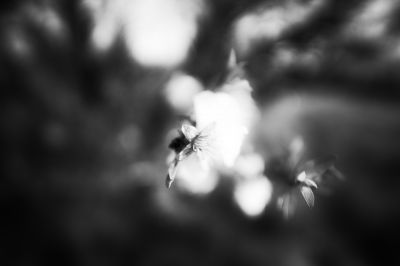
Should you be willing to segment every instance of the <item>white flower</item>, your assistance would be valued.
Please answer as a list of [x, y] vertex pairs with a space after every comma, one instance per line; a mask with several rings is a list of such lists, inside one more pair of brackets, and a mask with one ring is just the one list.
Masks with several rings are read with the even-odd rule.
[[200, 131], [195, 127], [189, 124], [184, 123], [180, 129], [181, 137], [181, 141], [185, 143], [183, 148], [180, 150], [175, 152], [175, 156], [171, 162], [169, 167], [167, 179], [166, 183], [167, 187], [170, 187], [176, 176], [178, 168], [178, 164], [182, 161], [186, 159], [193, 154], [196, 154], [200, 162], [203, 169], [208, 169], [212, 159], [216, 158], [215, 135], [213, 132], [216, 125], [212, 124]]
[[197, 127], [201, 129], [211, 124], [215, 124], [214, 133], [215, 144], [218, 151], [219, 161], [225, 167], [232, 167], [241, 150], [242, 144], [254, 121], [256, 116], [256, 111], [255, 104], [251, 97], [251, 89], [246, 81], [239, 80], [234, 83], [223, 86], [220, 92], [203, 91], [197, 95], [194, 100], [194, 116], [197, 123]]
[[[195, 96], [193, 117], [196, 122], [196, 127], [185, 122], [180, 130], [182, 140], [186, 143], [181, 150], [177, 151], [174, 159], [170, 162], [169, 173], [167, 179], [167, 185], [169, 188], [177, 174], [178, 165], [192, 154], [196, 154], [204, 170], [208, 170], [209, 167], [218, 168], [231, 168], [240, 153], [243, 142], [251, 124], [250, 118], [253, 114], [246, 113], [250, 109], [236, 98], [245, 99], [244, 95], [236, 96], [226, 92], [216, 92], [204, 91]], [[250, 92], [247, 92], [249, 98], [245, 100], [251, 100]]]
[[289, 172], [298, 173], [294, 175], [294, 182], [290, 182], [289, 191], [278, 198], [277, 205], [283, 212], [286, 218], [290, 217], [294, 212], [299, 199], [303, 197], [308, 207], [312, 208], [314, 206], [315, 198], [314, 193], [318, 188], [319, 192], [321, 189], [326, 190], [339, 180], [343, 180], [344, 178], [342, 174], [338, 171], [334, 165], [335, 160], [335, 156], [328, 156], [325, 158], [321, 158], [317, 160], [311, 160], [306, 162], [302, 161], [304, 149], [304, 144], [301, 138], [295, 138], [289, 147], [289, 153], [287, 156], [287, 165]]
[[208, 174], [228, 170], [233, 168], [236, 160], [241, 153], [242, 145], [258, 113], [256, 106], [251, 96], [251, 88], [248, 81], [239, 77], [235, 78], [226, 82], [217, 92], [205, 91], [196, 94], [193, 99], [193, 111], [190, 117], [193, 123], [192, 124], [184, 123], [180, 130], [180, 137], [175, 139], [170, 146], [175, 152], [174, 157], [170, 162], [169, 173], [167, 179], [167, 186], [169, 187], [176, 176], [188, 179], [195, 175], [192, 171], [185, 171], [193, 165], [185, 162], [193, 153], [202, 170]]

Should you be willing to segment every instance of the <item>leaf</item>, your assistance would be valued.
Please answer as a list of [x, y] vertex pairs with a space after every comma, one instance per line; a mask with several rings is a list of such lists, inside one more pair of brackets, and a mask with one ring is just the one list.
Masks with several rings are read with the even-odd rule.
[[193, 152], [193, 149], [192, 149], [190, 144], [188, 144], [182, 151], [175, 155], [175, 157], [171, 163], [169, 165], [167, 178], [166, 182], [166, 186], [169, 188], [174, 180], [176, 176], [179, 162], [184, 160], [190, 156]]
[[175, 178], [177, 172], [178, 160], [176, 156], [175, 158], [170, 164], [168, 170], [167, 180], [166, 183], [168, 188], [170, 187]]
[[299, 174], [298, 174], [296, 178], [298, 182], [302, 183], [310, 187], [318, 188], [316, 187], [318, 187], [316, 183], [316, 182], [309, 178], [309, 176], [307, 175], [305, 171], [303, 171]]
[[178, 161], [180, 161], [184, 160], [190, 156], [194, 152], [192, 148], [192, 145], [190, 144], [188, 144], [177, 156]]
[[167, 188], [169, 189], [171, 186], [173, 182], [173, 178], [172, 180], [169, 175], [168, 173], [166, 180], [166, 184], [165, 182]]
[[313, 192], [311, 188], [307, 186], [302, 186], [301, 189], [301, 193], [307, 204], [311, 209], [314, 205], [314, 196]]

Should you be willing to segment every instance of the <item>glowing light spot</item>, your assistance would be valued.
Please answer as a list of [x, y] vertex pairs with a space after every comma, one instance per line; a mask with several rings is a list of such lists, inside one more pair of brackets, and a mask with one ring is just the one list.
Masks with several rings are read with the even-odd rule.
[[95, 48], [102, 50], [108, 49], [113, 43], [117, 35], [121, 33], [129, 51], [134, 58], [140, 63], [146, 66], [165, 67], [173, 67], [178, 65], [184, 61], [186, 57], [191, 44], [197, 33], [197, 23], [199, 19], [204, 12], [204, 5], [203, 0], [186, 1], [178, 0], [113, 0], [105, 1], [100, 4], [95, 1], [86, 0], [85, 5], [93, 15], [95, 22], [92, 39]]
[[237, 101], [230, 94], [223, 92], [215, 93], [208, 91], [204, 91], [196, 96], [194, 100], [194, 112], [198, 127], [202, 129], [212, 124], [215, 124], [214, 137], [216, 140], [217, 150], [223, 163], [228, 167], [232, 166], [237, 156], [239, 155], [242, 143], [247, 132], [245, 117], [243, 111]]
[[247, 180], [243, 182], [238, 183], [235, 189], [234, 193], [234, 197], [235, 201], [242, 211], [248, 216], [252, 217], [260, 215], [264, 210], [268, 203], [270, 202], [272, 193], [272, 186], [268, 179], [262, 176], [254, 179]]
[[97, 51], [103, 51], [109, 49], [114, 42], [116, 34], [117, 29], [115, 24], [106, 20], [104, 20], [104, 21], [97, 25], [94, 29], [92, 33], [92, 41]]
[[235, 163], [234, 169], [243, 177], [246, 178], [253, 178], [258, 175], [263, 173], [264, 169], [264, 160], [262, 156], [258, 154], [254, 153], [250, 154], [244, 155], [239, 156]]
[[89, 0], [85, 0], [84, 5], [89, 11], [93, 17], [94, 21], [93, 29], [91, 35], [91, 40], [94, 50], [102, 52], [110, 48], [114, 42], [118, 33], [121, 31], [121, 25], [122, 21], [126, 19], [124, 16], [124, 8], [125, 8], [133, 3], [133, 1], [130, 2], [126, 0], [104, 1]]
[[140, 63], [150, 66], [174, 66], [183, 62], [186, 57], [189, 47], [197, 32], [197, 19], [201, 12], [201, 6], [199, 1], [159, 0], [137, 0], [131, 7], [127, 27], [125, 33], [127, 44], [132, 54]]
[[240, 154], [242, 145], [255, 120], [258, 115], [258, 111], [251, 95], [252, 90], [247, 80], [241, 79], [235, 79], [235, 80], [221, 87], [219, 92], [203, 91], [194, 97], [193, 113], [196, 120], [198, 129], [201, 130], [213, 125], [212, 137], [215, 144], [215, 150], [219, 153], [214, 157], [218, 157], [218, 162], [221, 166], [229, 168], [233, 166], [238, 155]]
[[198, 157], [194, 154], [182, 162], [178, 168], [176, 180], [177, 186], [182, 189], [191, 193], [196, 194], [205, 194], [209, 193], [214, 190], [218, 182], [218, 178], [217, 173], [210, 168], [204, 168], [201, 163]]
[[193, 104], [193, 99], [196, 94], [203, 90], [203, 86], [198, 80], [193, 77], [183, 73], [177, 73], [171, 77], [167, 84], [165, 88], [165, 95], [169, 103], [173, 107], [178, 111], [182, 113], [188, 113], [191, 108], [192, 108]]

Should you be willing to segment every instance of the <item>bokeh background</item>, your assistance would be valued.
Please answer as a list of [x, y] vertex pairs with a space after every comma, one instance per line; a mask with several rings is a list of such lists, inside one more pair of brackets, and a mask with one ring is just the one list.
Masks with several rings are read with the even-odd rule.
[[[81, 0], [19, 0], [0, 3], [0, 126], [1, 130], [0, 235], [0, 265], [241, 265], [399, 265], [400, 261], [398, 250], [400, 215], [400, 74], [400, 2], [395, 0], [287, 0], [283, 1], [261, 0]], [[228, 58], [233, 47], [239, 61], [245, 62], [244, 71], [253, 89], [253, 95], [262, 116], [258, 134], [261, 143], [257, 148], [264, 154], [277, 157], [294, 136], [302, 135], [309, 156], [333, 153], [337, 155], [337, 166], [347, 179], [328, 196], [316, 196], [316, 206], [311, 210], [304, 208], [289, 220], [283, 218], [272, 197], [261, 214], [256, 217], [247, 216], [233, 196], [234, 187], [228, 176], [221, 178], [213, 190], [199, 195], [175, 187], [168, 191], [164, 185], [167, 169], [166, 160], [171, 133], [179, 124], [179, 115], [194, 94], [204, 89], [215, 89], [224, 80]]]

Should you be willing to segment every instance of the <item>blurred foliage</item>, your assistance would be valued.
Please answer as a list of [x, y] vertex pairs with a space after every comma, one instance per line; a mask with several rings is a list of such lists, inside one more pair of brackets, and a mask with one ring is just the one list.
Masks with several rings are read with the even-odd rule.
[[[395, 243], [399, 240], [400, 194], [399, 168], [400, 146], [398, 139], [400, 132], [400, 77], [397, 72], [400, 65], [399, 13], [400, 7], [396, 1], [383, 1], [391, 4], [390, 14], [383, 17], [387, 26], [375, 36], [362, 35], [362, 28], [345, 31], [371, 1], [323, 1], [322, 7], [305, 21], [290, 26], [276, 39], [260, 38], [248, 52], [238, 56], [246, 62], [245, 69], [254, 88], [255, 99], [266, 115], [262, 118], [266, 133], [259, 146], [271, 156], [278, 154], [292, 133], [304, 135], [310, 157], [331, 152], [339, 156], [338, 166], [348, 178], [346, 184], [329, 197], [322, 197], [317, 200], [315, 210], [302, 212], [292, 220], [285, 221], [273, 205], [268, 205], [264, 214], [256, 219], [246, 218], [233, 202], [231, 196], [232, 184], [226, 178], [210, 196], [198, 197], [164, 189], [164, 183], [169, 129], [176, 125], [176, 114], [160, 93], [174, 70], [142, 67], [129, 56], [121, 35], [107, 52], [97, 53], [90, 47], [91, 18], [79, 0], [38, 1], [22, 0], [4, 2], [0, 6], [0, 88], [1, 167], [0, 202], [2, 213], [0, 264], [5, 265], [332, 265], [367, 265], [398, 264], [400, 260]], [[182, 70], [198, 78], [207, 86], [212, 86], [223, 80], [226, 63], [232, 43], [232, 27], [241, 16], [262, 9], [280, 6], [284, 2], [306, 3], [311, 1], [207, 0], [208, 12]], [[294, 109], [299, 98], [302, 104], [300, 109]]]

